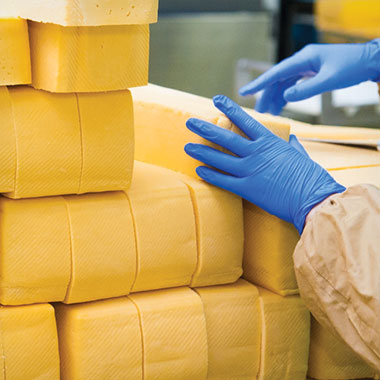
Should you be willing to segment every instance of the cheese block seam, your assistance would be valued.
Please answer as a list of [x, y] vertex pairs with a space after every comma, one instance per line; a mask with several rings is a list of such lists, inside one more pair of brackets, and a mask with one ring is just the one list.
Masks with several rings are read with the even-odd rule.
[[77, 109], [79, 125], [80, 133], [80, 143], [81, 155], [80, 172], [78, 190], [78, 194], [81, 194], [82, 182], [83, 176], [84, 156], [83, 136], [83, 132], [81, 116], [79, 101], [78, 95], [79, 94], [75, 93]]
[[380, 167], [380, 165], [378, 164], [370, 164], [368, 165], [349, 166], [345, 167], [331, 168], [327, 169], [327, 171], [337, 171], [353, 169], [371, 168], [373, 168]]

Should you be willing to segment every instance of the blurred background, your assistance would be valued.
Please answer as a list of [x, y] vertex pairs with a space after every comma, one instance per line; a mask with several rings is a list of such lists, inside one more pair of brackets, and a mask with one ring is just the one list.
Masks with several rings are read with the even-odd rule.
[[[244, 106], [254, 107], [255, 97], [243, 98], [238, 96], [237, 90], [279, 61], [289, 56], [309, 43], [336, 43], [363, 42], [380, 37], [380, 0], [160, 0], [159, 22], [151, 27], [151, 62], [150, 82], [208, 97], [221, 93], [226, 94]], [[288, 104], [282, 115], [311, 123], [375, 127], [379, 127], [380, 107], [376, 84], [368, 82], [350, 89], [336, 91], [304, 101]]]

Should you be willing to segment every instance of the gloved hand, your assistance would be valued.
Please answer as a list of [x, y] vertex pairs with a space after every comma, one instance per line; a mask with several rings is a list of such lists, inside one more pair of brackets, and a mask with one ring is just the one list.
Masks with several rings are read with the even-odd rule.
[[[307, 46], [297, 53], [281, 62], [252, 82], [242, 87], [239, 91], [241, 95], [248, 95], [264, 90], [263, 94], [256, 104], [256, 110], [260, 112], [269, 112], [273, 114], [279, 114], [287, 102], [303, 100], [321, 93], [353, 86], [365, 81], [380, 81], [380, 39], [376, 39], [370, 42], [361, 44], [313, 44]], [[296, 83], [302, 78], [311, 76], [312, 78]]]
[[241, 109], [236, 103], [224, 96], [214, 96], [214, 105], [248, 136], [248, 139], [204, 121], [197, 119], [189, 119], [186, 125], [189, 129], [200, 136], [229, 150], [234, 156], [201, 144], [187, 144], [185, 150], [190, 156], [223, 172], [202, 166], [197, 168], [198, 175], [206, 181], [236, 194], [257, 205], [270, 213], [294, 224], [300, 233], [302, 233], [306, 217], [313, 207], [334, 193], [344, 192], [345, 188], [339, 184], [321, 167], [309, 158], [295, 138], [289, 143], [276, 136]]

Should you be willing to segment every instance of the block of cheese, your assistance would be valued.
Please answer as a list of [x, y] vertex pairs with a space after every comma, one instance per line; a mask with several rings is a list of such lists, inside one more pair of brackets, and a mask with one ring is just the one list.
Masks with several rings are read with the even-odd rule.
[[138, 312], [132, 301], [127, 298], [117, 298], [108, 300], [67, 306], [63, 304], [55, 304], [59, 341], [61, 364], [61, 380], [75, 380], [90, 379], [94, 380], [115, 379], [141, 380], [143, 371], [142, 361], [143, 353], [139, 316]]
[[0, 86], [8, 85], [31, 84], [31, 67], [29, 41], [27, 22], [24, 20], [16, 18], [0, 18]]
[[[194, 117], [203, 119], [227, 129], [236, 129], [224, 115], [214, 107], [211, 100], [190, 94], [154, 85], [132, 89], [132, 94], [134, 103], [136, 146], [136, 160], [156, 164], [197, 178], [195, 168], [200, 164], [187, 156], [183, 149], [185, 144], [189, 142], [206, 143], [206, 141], [188, 130], [185, 124], [188, 118]], [[276, 118], [246, 110], [275, 133], [287, 140], [289, 133], [289, 125], [282, 122], [275, 122]]]
[[294, 271], [293, 254], [296, 245], [299, 239], [299, 234], [293, 225], [269, 214], [260, 208], [244, 200], [245, 245], [244, 250], [245, 254], [243, 264], [244, 278], [253, 283], [263, 287], [283, 296], [290, 295], [298, 293], [298, 287]]
[[0, 87], [0, 115], [2, 127], [0, 131], [0, 156], [2, 164], [0, 170], [0, 191], [12, 198], [35, 197], [128, 189], [132, 175], [134, 142], [133, 131], [133, 113], [130, 91], [125, 91], [97, 94], [53, 94], [43, 91], [39, 91], [21, 85], [20, 87]]
[[69, 223], [66, 206], [61, 197], [50, 197], [41, 199], [12, 200], [0, 197], [0, 304], [15, 305], [46, 302], [62, 301], [65, 297], [67, 286], [70, 279], [71, 263], [70, 252], [71, 248]]
[[30, 21], [29, 28], [32, 70], [32, 83], [33, 87], [53, 92], [98, 92], [116, 90], [124, 90], [131, 87], [146, 85], [148, 80], [149, 50], [149, 25], [130, 25], [87, 27], [65, 27], [53, 24], [38, 23]]
[[262, 321], [261, 322], [262, 330], [261, 355], [260, 370], [258, 380], [305, 380], [308, 366], [308, 358], [310, 339], [310, 315], [303, 302], [300, 297], [296, 296], [282, 297], [259, 287], [259, 297]]
[[208, 347], [205, 314], [202, 303], [198, 295], [188, 288], [178, 288], [176, 289], [134, 294], [129, 297], [135, 304], [140, 316], [142, 337], [144, 350], [144, 361], [143, 365], [144, 379], [149, 380], [174, 380], [179, 379], [183, 380], [206, 379], [208, 368]]
[[[18, 16], [27, 19], [47, 23], [52, 23], [67, 26], [98, 26], [102, 25], [147, 24], [153, 23], [157, 21], [158, 5], [158, 0], [141, 0], [137, 1], [131, 0], [108, 0], [106, 1], [98, 0], [12, 0]], [[6, 5], [10, 0], [3, 0]]]
[[354, 169], [336, 170], [331, 170], [330, 173], [334, 178], [338, 182], [347, 187], [352, 186], [359, 184], [372, 184], [380, 188], [380, 164], [379, 166], [358, 168]]
[[60, 369], [57, 330], [55, 320], [54, 310], [52, 306], [47, 304], [35, 305], [12, 307], [8, 307], [0, 306], [0, 351], [1, 349], [0, 362], [1, 368], [0, 375], [0, 379], [4, 380], [23, 379], [33, 379], [56, 380], [60, 378]]
[[244, 238], [243, 211], [241, 198], [220, 189], [216, 187], [210, 186], [204, 182], [191, 177], [179, 174], [179, 178], [188, 186], [191, 195], [196, 221], [196, 227], [198, 258], [197, 267], [191, 282], [192, 287], [205, 286], [232, 283], [238, 280], [242, 274], [242, 267]]
[[259, 294], [257, 288], [243, 280], [239, 280], [236, 284], [201, 288], [195, 289], [202, 301], [205, 313], [208, 339], [208, 380], [230, 380], [237, 379], [256, 380], [259, 371], [261, 338], [261, 319], [259, 301]]
[[65, 300], [66, 303], [74, 303], [114, 297], [130, 293], [136, 274], [136, 251], [134, 225], [128, 200], [124, 192], [113, 192], [109, 193], [91, 194], [79, 196], [65, 196], [70, 225], [72, 266], [70, 282]]
[[342, 341], [328, 330], [320, 325], [316, 320], [312, 318], [311, 327], [310, 350], [308, 376], [312, 378], [320, 380], [349, 379], [355, 379], [374, 378], [374, 371], [365, 363]]
[[197, 262], [197, 246], [195, 218], [190, 193], [186, 185], [169, 171], [165, 171], [158, 167], [140, 162], [136, 162], [134, 175], [131, 188], [127, 193], [130, 203], [135, 224], [137, 251], [137, 275], [132, 290], [139, 291], [173, 287], [190, 284]]

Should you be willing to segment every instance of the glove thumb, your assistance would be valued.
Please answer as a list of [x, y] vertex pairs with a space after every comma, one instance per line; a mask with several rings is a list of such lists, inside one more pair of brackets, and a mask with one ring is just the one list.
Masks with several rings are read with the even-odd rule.
[[305, 149], [301, 144], [295, 135], [291, 134], [289, 140], [289, 144], [293, 147], [299, 152], [305, 156], [309, 158], [309, 156]]

